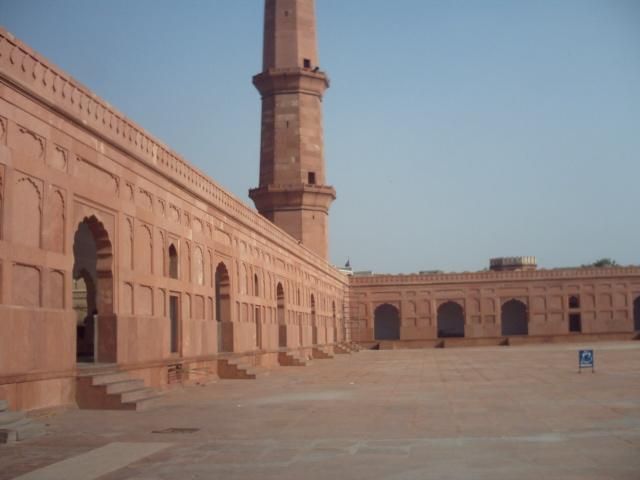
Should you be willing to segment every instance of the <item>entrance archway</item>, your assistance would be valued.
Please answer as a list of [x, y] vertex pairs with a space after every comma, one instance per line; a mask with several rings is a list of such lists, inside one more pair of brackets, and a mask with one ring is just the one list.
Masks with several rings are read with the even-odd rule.
[[312, 293], [310, 298], [311, 306], [311, 312], [312, 334], [312, 345], [316, 345], [318, 342], [318, 330], [316, 316], [316, 309], [315, 298]]
[[503, 303], [501, 310], [501, 331], [503, 336], [522, 335], [528, 335], [528, 317], [526, 305], [521, 301], [513, 299]]
[[465, 329], [465, 324], [464, 311], [462, 307], [458, 302], [449, 301], [444, 303], [438, 308], [437, 317], [437, 332], [439, 338], [460, 337], [464, 337]]
[[394, 306], [390, 304], [382, 304], [377, 307], [374, 312], [374, 338], [377, 340], [400, 340], [400, 317], [398, 309]]
[[635, 299], [634, 304], [634, 330], [636, 331], [640, 331], [640, 296], [639, 296]]
[[76, 334], [76, 357], [78, 362], [115, 362], [117, 358], [116, 319], [113, 313], [113, 297], [112, 246], [107, 232], [103, 224], [94, 216], [84, 218], [79, 224], [75, 232], [73, 247], [74, 263], [72, 271], [73, 281], [73, 307], [77, 315]]
[[285, 316], [285, 296], [284, 289], [281, 283], [277, 283], [277, 310], [278, 332], [278, 347], [287, 347], [287, 330]]
[[231, 318], [231, 303], [230, 294], [231, 290], [230, 279], [226, 265], [221, 261], [217, 266], [215, 274], [215, 293], [217, 332], [218, 352], [233, 352], [233, 326]]

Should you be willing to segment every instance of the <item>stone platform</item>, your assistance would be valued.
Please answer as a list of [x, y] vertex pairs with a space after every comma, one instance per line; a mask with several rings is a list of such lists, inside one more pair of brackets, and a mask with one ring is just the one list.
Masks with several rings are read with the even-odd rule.
[[49, 424], [45, 436], [0, 448], [0, 479], [21, 478], [25, 480], [50, 479], [116, 480], [195, 479], [388, 479], [392, 480], [457, 479], [622, 479], [637, 480], [640, 476], [640, 342], [606, 342], [594, 344], [596, 372], [577, 373], [577, 349], [588, 345], [562, 344], [444, 349], [362, 351], [356, 355], [338, 355], [331, 361], [317, 361], [302, 369], [275, 368], [269, 377], [248, 381], [221, 380], [206, 386], [174, 390], [160, 399], [157, 408], [144, 412], [74, 410], [40, 416], [39, 421]]

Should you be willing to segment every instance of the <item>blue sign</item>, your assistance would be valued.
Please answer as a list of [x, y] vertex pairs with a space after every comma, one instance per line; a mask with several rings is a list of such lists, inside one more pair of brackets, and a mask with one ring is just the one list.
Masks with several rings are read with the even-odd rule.
[[587, 350], [579, 350], [579, 373], [582, 368], [591, 368], [594, 372], [594, 351], [591, 349]]

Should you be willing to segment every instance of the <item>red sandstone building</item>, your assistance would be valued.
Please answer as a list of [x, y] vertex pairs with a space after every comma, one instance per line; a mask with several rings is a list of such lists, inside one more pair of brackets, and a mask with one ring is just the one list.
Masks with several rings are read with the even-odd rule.
[[139, 408], [153, 398], [153, 390], [210, 376], [253, 378], [251, 367], [304, 364], [309, 358], [327, 358], [346, 351], [343, 341], [395, 340], [428, 347], [440, 338], [493, 343], [538, 336], [629, 334], [640, 327], [640, 268], [537, 270], [529, 259], [517, 265], [495, 264], [493, 271], [457, 274], [348, 276], [328, 263], [328, 209], [336, 194], [325, 178], [321, 102], [329, 80], [318, 67], [313, 0], [266, 0], [263, 71], [253, 78], [262, 98], [262, 130], [259, 185], [249, 193], [259, 212], [253, 210], [50, 62], [5, 31], [0, 31], [0, 398], [8, 400], [11, 407], [24, 410], [63, 405], [114, 408]]
[[492, 259], [490, 270], [478, 272], [351, 276], [350, 283], [352, 338], [361, 343], [387, 339], [389, 344], [418, 347], [433, 346], [495, 344], [516, 344], [531, 341], [566, 341], [599, 338], [630, 338], [629, 332], [640, 330], [640, 267], [537, 269], [534, 256]]

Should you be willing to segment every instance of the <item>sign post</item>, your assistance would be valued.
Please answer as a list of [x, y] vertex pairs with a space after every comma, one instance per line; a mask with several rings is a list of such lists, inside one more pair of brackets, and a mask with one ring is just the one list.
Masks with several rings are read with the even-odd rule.
[[587, 350], [579, 350], [579, 374], [583, 368], [591, 368], [593, 373], [595, 372], [594, 365], [594, 352], [591, 348]]

